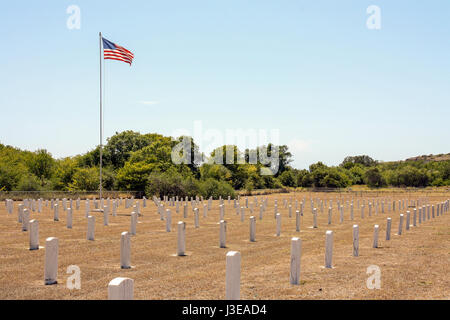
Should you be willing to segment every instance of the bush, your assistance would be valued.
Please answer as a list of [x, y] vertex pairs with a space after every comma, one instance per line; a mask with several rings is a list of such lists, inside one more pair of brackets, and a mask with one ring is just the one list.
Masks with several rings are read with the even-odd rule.
[[99, 189], [99, 170], [94, 167], [92, 168], [78, 168], [73, 175], [73, 181], [69, 185], [69, 191], [93, 191]]
[[16, 189], [19, 191], [39, 191], [41, 188], [40, 180], [35, 176], [30, 174], [21, 177], [18, 184]]
[[149, 175], [146, 185], [145, 189], [145, 193], [150, 197], [154, 195], [160, 197], [167, 196], [172, 197], [176, 196], [183, 197], [187, 196], [187, 192], [183, 187], [183, 179], [181, 175], [171, 172], [166, 172], [162, 173], [158, 172], [154, 172]]
[[342, 172], [335, 168], [330, 168], [327, 174], [324, 178], [322, 182], [323, 185], [328, 188], [343, 188], [347, 187], [350, 183], [350, 179]]
[[381, 174], [378, 168], [374, 167], [367, 170], [364, 177], [365, 182], [369, 187], [374, 188], [379, 188], [387, 184], [385, 180]]
[[124, 167], [118, 170], [117, 177], [117, 184], [120, 189], [139, 191], [140, 190], [145, 190], [148, 183], [149, 176], [153, 169], [151, 165], [143, 162], [139, 162], [133, 163], [127, 162]]
[[278, 189], [282, 189], [283, 187], [283, 186], [281, 182], [278, 178], [274, 178], [274, 183], [273, 188]]
[[311, 173], [305, 173], [307, 174], [303, 175], [301, 182], [299, 186], [304, 187], [312, 187], [312, 186], [314, 182], [313, 177]]
[[232, 186], [228, 183], [223, 181], [219, 181], [212, 179], [208, 179], [200, 183], [200, 193], [204, 198], [208, 198], [212, 196], [214, 199], [218, 199], [221, 195], [223, 199], [229, 196], [232, 198], [236, 197], [235, 196], [235, 191]]
[[352, 184], [359, 185], [365, 184], [364, 183], [364, 177], [365, 171], [360, 164], [354, 164], [349, 170], [350, 175], [352, 182]]
[[296, 187], [297, 185], [296, 180], [294, 174], [291, 170], [285, 170], [279, 177], [279, 179], [283, 186], [290, 187]]
[[245, 185], [245, 189], [248, 195], [252, 195], [251, 194], [254, 189], [254, 183], [253, 185], [252, 181], [248, 180]]

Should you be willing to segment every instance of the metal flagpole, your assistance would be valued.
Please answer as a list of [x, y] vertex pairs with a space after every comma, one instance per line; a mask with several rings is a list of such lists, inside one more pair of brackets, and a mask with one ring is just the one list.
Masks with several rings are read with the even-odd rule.
[[100, 31], [99, 34], [99, 38], [100, 58], [100, 173], [99, 182], [100, 180], [99, 187], [99, 198], [102, 199], [102, 35]]

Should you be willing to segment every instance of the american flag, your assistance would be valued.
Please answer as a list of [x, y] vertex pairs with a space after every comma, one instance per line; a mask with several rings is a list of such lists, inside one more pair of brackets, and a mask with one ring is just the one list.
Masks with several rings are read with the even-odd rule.
[[131, 64], [134, 57], [133, 53], [123, 47], [119, 46], [112, 42], [102, 37], [103, 45], [104, 60], [105, 59], [109, 59], [121, 61]]

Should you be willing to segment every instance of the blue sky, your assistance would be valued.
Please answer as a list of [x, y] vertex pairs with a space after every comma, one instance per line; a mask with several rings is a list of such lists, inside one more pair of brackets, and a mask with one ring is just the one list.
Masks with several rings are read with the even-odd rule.
[[[134, 52], [135, 58], [131, 69], [127, 64], [109, 60], [105, 62], [105, 138], [128, 128], [142, 133], [155, 132], [169, 135], [181, 128], [193, 131], [194, 121], [200, 120], [205, 129], [279, 129], [279, 143], [289, 145], [295, 160], [294, 167], [304, 168], [318, 160], [336, 166], [348, 155], [367, 154], [378, 160], [396, 160], [423, 154], [449, 153], [450, 130], [448, 126], [450, 99], [450, 1], [322, 1], [252, 0], [154, 1], [19, 1], [2, 3], [0, 13], [0, 32], [3, 48], [0, 52], [0, 105], [1, 111], [0, 142], [29, 150], [44, 148], [57, 157], [76, 155], [94, 148], [99, 140], [99, 63], [98, 31], [108, 39]], [[368, 5], [378, 5], [381, 10], [381, 30], [369, 30], [366, 26]], [[70, 30], [66, 25], [68, 5], [78, 5], [81, 11], [81, 28]]]

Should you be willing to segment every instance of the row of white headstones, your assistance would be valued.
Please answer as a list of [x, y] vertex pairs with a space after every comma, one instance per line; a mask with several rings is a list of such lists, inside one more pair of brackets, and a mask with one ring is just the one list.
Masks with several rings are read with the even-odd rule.
[[[239, 299], [240, 275], [240, 252], [231, 251], [227, 253], [226, 282], [226, 299]], [[125, 199], [125, 208], [133, 207], [130, 232], [122, 232], [121, 237], [121, 268], [126, 269], [131, 267], [131, 240], [130, 235], [136, 235], [137, 218], [140, 213], [139, 200], [134, 203], [134, 199]], [[25, 199], [22, 204], [18, 204], [18, 221], [22, 223], [22, 231], [30, 231], [30, 250], [39, 249], [38, 222], [34, 219], [29, 221], [29, 209], [33, 210], [33, 200]], [[56, 284], [57, 273], [58, 239], [50, 236], [46, 241], [44, 280], [45, 284]], [[128, 278], [116, 278], [109, 284], [108, 295], [111, 299], [129, 299], [132, 295], [133, 280]], [[300, 270], [301, 240], [294, 236], [291, 247], [291, 267], [290, 280], [291, 284], [300, 284]], [[417, 226], [417, 216], [419, 223], [429, 220], [431, 210], [431, 217], [435, 219], [435, 206], [429, 204], [413, 211], [413, 224], [410, 225], [410, 211], [406, 211], [406, 231], [412, 226]], [[226, 247], [226, 221], [224, 220], [225, 208], [224, 202], [220, 198], [220, 224], [219, 245], [222, 249]], [[182, 221], [178, 221], [177, 256], [185, 255], [185, 240], [186, 224]], [[332, 268], [333, 232], [329, 230], [326, 233], [325, 260], [325, 268]], [[166, 220], [166, 231], [171, 232], [171, 209], [164, 210], [164, 205], [160, 199], [153, 197], [154, 202], [161, 216], [161, 220]], [[95, 217], [89, 215], [90, 200], [86, 200], [86, 215], [88, 223], [87, 240], [94, 240], [94, 233]], [[353, 256], [359, 256], [359, 225], [353, 225]], [[67, 207], [67, 199], [62, 199], [62, 208], [67, 211], [67, 228], [72, 228], [72, 200]], [[195, 227], [199, 227], [199, 216], [198, 211], [199, 199], [191, 199], [191, 203], [194, 214]], [[436, 215], [438, 216], [449, 210], [449, 200], [436, 204]], [[277, 212], [277, 200], [275, 200], [274, 210], [277, 228], [276, 236], [281, 235], [281, 214]], [[256, 217], [250, 216], [250, 241], [255, 242], [256, 226]], [[102, 209], [94, 211], [104, 211], [104, 224], [108, 226], [108, 218], [111, 201], [107, 198], [107, 205], [103, 205]], [[305, 198], [300, 204], [301, 211], [296, 210], [296, 231], [300, 231], [300, 217], [303, 213]], [[373, 247], [378, 248], [379, 225], [374, 225]], [[233, 201], [237, 214], [241, 214], [241, 221], [244, 221], [244, 213], [245, 207], [240, 207], [239, 202]], [[164, 197], [164, 199], [169, 206], [175, 206], [178, 213], [180, 201]], [[50, 200], [54, 211], [54, 220], [59, 221], [58, 208], [58, 201]], [[391, 218], [387, 218], [386, 235], [386, 240], [390, 240], [391, 234]], [[122, 199], [112, 199], [113, 217]], [[262, 200], [260, 207], [260, 220], [267, 206], [267, 198]], [[313, 218], [314, 224], [312, 228], [317, 228], [317, 208], [312, 207]], [[398, 235], [402, 234], [404, 214], [400, 214]], [[7, 198], [6, 205], [8, 213], [12, 213], [13, 201]], [[208, 209], [211, 209], [212, 197], [204, 207], [204, 217], [206, 217]], [[256, 197], [250, 207], [246, 197], [245, 202], [246, 207], [253, 211], [253, 205], [258, 203]], [[328, 209], [328, 224], [331, 224], [332, 207]], [[184, 217], [187, 217], [188, 198], [184, 204]], [[337, 201], [341, 214], [341, 224], [343, 220], [343, 208]], [[42, 208], [42, 199], [38, 199], [38, 213]], [[76, 200], [76, 207], [78, 211], [80, 198]], [[144, 196], [142, 205], [146, 208], [146, 200]], [[94, 205], [98, 209], [98, 202], [94, 199]], [[289, 216], [291, 217], [291, 205], [289, 205]], [[319, 198], [316, 203], [324, 203]], [[364, 218], [362, 206], [361, 217]], [[311, 199], [311, 206], [315, 201]], [[44, 203], [48, 207], [48, 200]], [[103, 198], [99, 202], [103, 204]], [[285, 198], [285, 209], [287, 204]], [[413, 203], [419, 204], [419, 201]]]
[[[229, 300], [236, 300], [240, 298], [241, 258], [240, 252], [234, 251], [229, 251], [226, 256], [226, 287], [225, 298]], [[133, 295], [133, 279], [127, 278], [116, 278], [109, 285], [108, 293], [110, 298], [115, 299], [132, 299]], [[301, 253], [302, 247], [301, 239], [294, 236], [291, 240], [291, 252], [290, 283], [296, 285], [300, 284]], [[326, 231], [325, 252], [325, 268], [332, 268], [333, 244], [333, 230]], [[185, 249], [185, 222], [181, 221], [178, 224], [178, 255], [184, 255]], [[220, 247], [225, 248], [226, 222], [222, 219], [224, 215], [224, 205], [222, 201], [219, 206], [220, 210]], [[353, 256], [359, 256], [359, 225], [353, 225]], [[126, 260], [122, 261], [128, 268], [130, 264], [129, 259], [129, 237], [127, 231], [122, 234], [122, 243], [127, 245], [121, 246], [127, 253]], [[430, 219], [430, 205], [419, 207], [419, 224], [427, 219]], [[417, 226], [417, 209], [414, 207], [413, 224], [410, 225], [410, 211], [406, 211], [406, 231], [412, 226]], [[449, 199], [448, 201], [436, 204], [436, 210], [437, 216], [449, 210]], [[255, 241], [255, 216], [250, 216], [250, 241]], [[374, 226], [373, 248], [378, 248], [379, 225]], [[170, 209], [166, 209], [166, 231], [170, 232], [171, 218], [171, 214]], [[386, 240], [390, 240], [391, 236], [391, 218], [387, 218]], [[276, 213], [277, 223], [277, 236], [280, 236], [281, 217], [280, 213]], [[399, 224], [398, 235], [402, 235], [403, 223], [403, 214], [400, 214], [400, 220]], [[198, 228], [198, 208], [194, 208], [195, 216], [195, 224]], [[162, 218], [163, 218], [161, 207], [163, 205], [157, 201], [155, 201]], [[435, 218], [435, 206], [431, 205], [432, 218]], [[209, 207], [205, 205], [204, 215], [206, 218], [207, 210], [211, 206], [209, 201]], [[299, 221], [300, 211], [296, 211], [297, 222]], [[317, 209], [313, 207], [313, 211], [316, 217]], [[243, 211], [244, 207], [240, 207], [241, 218]], [[297, 231], [299, 231], [299, 223], [297, 223]], [[186, 214], [186, 209], [187, 205], [185, 205], [184, 213]], [[238, 202], [234, 207], [239, 208]], [[260, 207], [265, 208], [263, 203]], [[328, 211], [331, 212], [331, 206]], [[331, 218], [328, 223], [331, 224]]]

